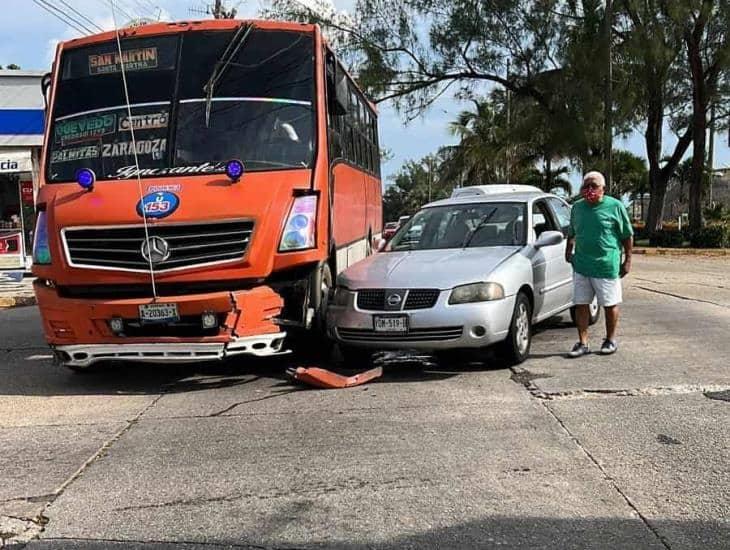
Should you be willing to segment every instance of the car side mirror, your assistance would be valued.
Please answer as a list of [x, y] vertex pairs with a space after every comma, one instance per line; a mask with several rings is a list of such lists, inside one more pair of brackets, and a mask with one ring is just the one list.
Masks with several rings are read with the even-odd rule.
[[534, 244], [535, 248], [539, 248], [556, 245], [560, 244], [563, 240], [563, 234], [558, 231], [544, 231], [537, 239]]
[[382, 252], [385, 248], [387, 244], [387, 240], [383, 238], [379, 238], [375, 244], [375, 250], [378, 252]]

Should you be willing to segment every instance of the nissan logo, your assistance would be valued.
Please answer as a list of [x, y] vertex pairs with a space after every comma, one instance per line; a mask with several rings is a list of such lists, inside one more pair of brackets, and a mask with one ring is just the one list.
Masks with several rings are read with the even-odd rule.
[[154, 265], [158, 264], [167, 260], [170, 256], [170, 248], [168, 242], [161, 237], [153, 236], [143, 242], [141, 249], [141, 253], [144, 259]]
[[398, 306], [401, 303], [402, 299], [400, 295], [394, 293], [387, 296], [387, 305], [394, 307]]

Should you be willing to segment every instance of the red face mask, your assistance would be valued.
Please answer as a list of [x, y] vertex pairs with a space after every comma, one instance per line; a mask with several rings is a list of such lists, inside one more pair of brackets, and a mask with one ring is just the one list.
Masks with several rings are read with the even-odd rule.
[[592, 204], [599, 202], [602, 194], [598, 188], [591, 187], [587, 187], [582, 190], [582, 195], [584, 199], [588, 202]]

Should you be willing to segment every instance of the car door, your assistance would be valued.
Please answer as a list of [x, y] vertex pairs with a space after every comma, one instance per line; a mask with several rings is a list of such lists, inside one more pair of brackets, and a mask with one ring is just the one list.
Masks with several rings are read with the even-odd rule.
[[[556, 245], [542, 247], [536, 251], [532, 259], [536, 304], [535, 319], [542, 319], [566, 307], [569, 303], [569, 295], [572, 291], [572, 270], [565, 260], [565, 240]], [[532, 244], [546, 231], [560, 231], [555, 218], [545, 199], [539, 199], [533, 203], [530, 224], [532, 235], [530, 236]]]
[[[565, 202], [557, 197], [549, 197], [546, 201], [549, 206], [559, 230], [563, 233], [565, 239], [567, 239], [570, 225], [571, 215], [571, 207]], [[572, 304], [573, 296], [573, 289], [572, 284], [568, 284], [561, 288], [560, 295], [560, 301], [566, 308]], [[573, 271], [572, 265], [564, 260], [564, 253], [567, 243], [563, 241], [562, 246], [563, 253], [562, 256], [561, 272], [564, 274], [561, 276], [563, 280], [568, 279], [572, 280]]]

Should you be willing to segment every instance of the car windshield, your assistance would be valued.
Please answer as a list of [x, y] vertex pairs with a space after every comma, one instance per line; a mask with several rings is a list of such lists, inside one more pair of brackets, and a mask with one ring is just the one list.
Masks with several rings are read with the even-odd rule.
[[[56, 93], [47, 161], [47, 179], [51, 182], [72, 181], [78, 168], [92, 168], [100, 180], [136, 177], [137, 172], [130, 128], [134, 131], [140, 176], [190, 175], [223, 172], [226, 160], [241, 159], [248, 171], [311, 167], [314, 148], [314, 84], [313, 39], [311, 33], [267, 30], [253, 28], [227, 63], [218, 63], [235, 36], [235, 31], [192, 32], [179, 35], [123, 39], [121, 60], [114, 40], [64, 52]], [[127, 110], [120, 61], [124, 64], [131, 105], [131, 118]], [[209, 100], [204, 90], [217, 66], [218, 75]]]
[[514, 203], [500, 202], [494, 203], [454, 204], [426, 208], [416, 213], [407, 224], [402, 227], [391, 241], [385, 251], [390, 251], [507, 246], [525, 245], [525, 203]]

